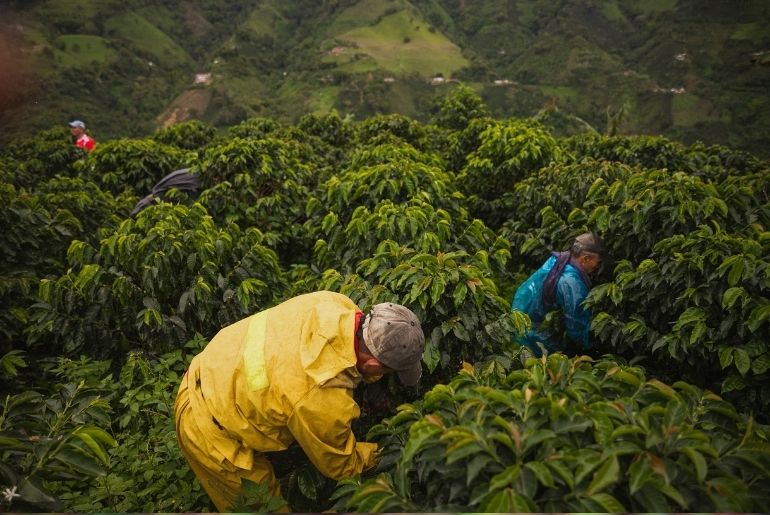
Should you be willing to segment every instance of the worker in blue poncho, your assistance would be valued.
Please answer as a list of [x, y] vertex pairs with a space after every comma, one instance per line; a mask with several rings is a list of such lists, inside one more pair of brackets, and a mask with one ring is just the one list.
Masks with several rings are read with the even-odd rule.
[[[533, 328], [515, 341], [520, 344], [529, 348], [539, 358], [544, 350], [548, 353], [562, 351], [571, 354], [590, 351], [591, 347], [589, 336], [591, 313], [583, 304], [591, 287], [591, 275], [600, 268], [607, 252], [601, 239], [594, 231], [577, 236], [568, 251], [554, 252], [539, 269], [535, 272], [517, 289], [512, 302], [512, 309], [527, 314], [532, 322]], [[556, 327], [562, 322], [565, 339]], [[552, 315], [559, 313], [563, 316], [560, 320]]]

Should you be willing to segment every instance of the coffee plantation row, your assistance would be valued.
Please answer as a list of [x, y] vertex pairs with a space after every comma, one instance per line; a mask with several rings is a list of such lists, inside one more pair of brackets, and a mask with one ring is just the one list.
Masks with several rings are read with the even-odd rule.
[[[249, 119], [221, 133], [198, 121], [176, 124], [144, 139], [103, 141], [90, 155], [72, 146], [64, 130], [54, 129], [9, 146], [0, 155], [0, 209], [4, 225], [0, 254], [0, 511], [149, 512], [210, 511], [213, 507], [176, 448], [172, 403], [187, 364], [223, 326], [298, 294], [325, 288], [347, 294], [363, 309], [382, 301], [402, 302], [418, 314], [426, 334], [423, 381], [417, 389], [405, 389], [392, 379], [360, 387], [355, 394], [363, 412], [354, 429], [359, 437], [381, 444], [378, 469], [338, 484], [321, 477], [295, 445], [274, 458], [284, 494], [295, 511], [588, 511], [764, 511], [770, 503], [770, 164], [722, 146], [684, 145], [659, 137], [586, 134], [557, 138], [535, 119], [492, 120], [477, 95], [461, 87], [438, 101], [427, 124], [395, 114], [351, 122], [335, 114], [306, 116], [290, 127], [265, 118]], [[512, 340], [530, 326], [527, 317], [509, 310], [516, 287], [550, 254], [587, 229], [599, 231], [612, 255], [586, 301], [593, 312], [591, 356], [526, 357]], [[131, 208], [166, 174], [185, 167], [199, 176], [199, 195], [172, 190], [166, 199], [130, 217]], [[247, 484], [234, 510], [270, 509], [275, 503], [259, 485]]]

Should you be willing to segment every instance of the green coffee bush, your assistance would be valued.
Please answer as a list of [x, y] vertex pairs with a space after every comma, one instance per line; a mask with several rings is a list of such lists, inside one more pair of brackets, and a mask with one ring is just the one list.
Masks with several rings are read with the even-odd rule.
[[646, 377], [644, 370], [607, 359], [592, 363], [588, 357], [570, 358], [557, 354], [541, 359], [529, 358], [524, 367], [517, 369], [492, 360], [477, 370], [468, 364], [449, 384], [436, 386], [419, 401], [401, 406], [397, 414], [371, 429], [369, 437], [378, 441], [383, 450], [376, 477], [343, 482], [335, 495], [338, 500], [337, 509], [362, 512], [582, 512], [763, 511], [770, 500], [770, 460], [769, 429], [736, 412], [734, 407], [714, 394], [680, 381], [670, 385]]

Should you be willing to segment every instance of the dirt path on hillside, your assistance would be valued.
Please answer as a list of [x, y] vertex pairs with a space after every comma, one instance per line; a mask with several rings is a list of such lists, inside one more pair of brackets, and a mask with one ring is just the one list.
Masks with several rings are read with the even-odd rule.
[[211, 24], [200, 11], [200, 10], [186, 0], [182, 5], [184, 16], [185, 25], [196, 38], [200, 38], [206, 35], [211, 30], [212, 26]]
[[192, 89], [184, 92], [177, 97], [171, 104], [169, 108], [155, 119], [160, 127], [165, 128], [176, 123], [184, 121], [196, 116], [201, 116], [207, 109], [212, 97], [212, 92], [207, 89]]

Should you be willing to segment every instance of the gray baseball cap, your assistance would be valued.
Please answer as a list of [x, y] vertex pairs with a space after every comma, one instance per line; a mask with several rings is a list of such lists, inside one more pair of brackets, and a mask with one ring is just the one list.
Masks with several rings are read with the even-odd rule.
[[79, 128], [85, 129], [85, 125], [83, 121], [79, 120], [74, 120], [68, 123], [69, 127], [74, 128], [76, 127]]
[[573, 243], [573, 248], [587, 252], [595, 253], [604, 256], [607, 254], [606, 248], [602, 239], [597, 233], [592, 231], [588, 233], [584, 233], [576, 237]]
[[365, 344], [377, 360], [395, 371], [404, 385], [411, 386], [417, 384], [422, 374], [421, 360], [423, 355], [425, 338], [419, 320], [413, 312], [404, 306], [392, 303], [381, 303], [373, 306], [363, 322], [363, 334]]

